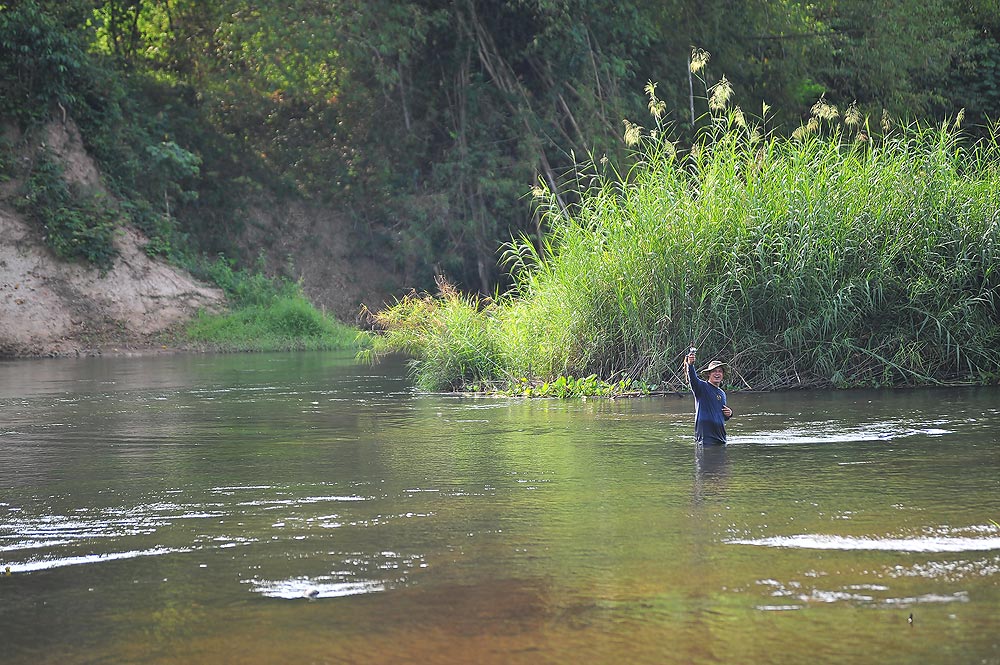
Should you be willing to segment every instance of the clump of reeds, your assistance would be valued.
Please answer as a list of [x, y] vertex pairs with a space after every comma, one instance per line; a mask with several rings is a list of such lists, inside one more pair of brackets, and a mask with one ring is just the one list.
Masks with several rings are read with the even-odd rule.
[[373, 323], [384, 332], [372, 338], [372, 345], [359, 355], [371, 359], [384, 352], [403, 352], [412, 356], [418, 386], [428, 390], [454, 390], [485, 386], [494, 387], [501, 383], [508, 384], [510, 378], [499, 361], [500, 351], [495, 341], [496, 305], [489, 300], [461, 294], [440, 277], [436, 296], [411, 293], [391, 307], [376, 313], [369, 313]]
[[843, 114], [823, 98], [814, 106], [811, 119], [788, 138], [765, 132], [768, 108], [757, 119], [730, 105], [718, 85], [712, 92], [707, 128], [691, 149], [681, 152], [661, 126], [654, 86], [646, 86], [656, 127], [651, 133], [626, 121], [626, 139], [636, 145], [636, 163], [623, 175], [595, 162], [579, 165], [579, 202], [568, 217], [542, 186], [536, 192], [545, 208], [548, 233], [539, 247], [524, 239], [513, 243], [504, 251], [516, 288], [484, 305], [445, 289], [439, 297], [408, 298], [378, 316], [389, 333], [376, 341], [376, 352], [396, 349], [415, 353], [421, 385], [435, 389], [576, 375], [682, 385], [679, 366], [691, 342], [702, 348], [699, 355], [728, 359], [738, 387], [758, 389], [828, 386], [879, 386], [952, 382], [988, 383], [1000, 381], [1000, 154], [996, 137], [966, 147], [959, 129], [960, 117], [940, 125], [892, 127], [885, 118], [876, 132], [852, 104]]

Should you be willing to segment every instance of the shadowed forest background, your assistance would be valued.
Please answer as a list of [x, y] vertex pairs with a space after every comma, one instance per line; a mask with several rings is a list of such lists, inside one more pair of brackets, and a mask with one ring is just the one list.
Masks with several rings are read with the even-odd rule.
[[[421, 1], [217, 0], [29, 0], [0, 3], [0, 115], [20, 129], [17, 139], [5, 138], [0, 165], [5, 177], [25, 176], [11, 142], [30, 143], [33, 129], [54, 118], [73, 119], [119, 202], [114, 214], [146, 231], [150, 251], [183, 263], [195, 255], [225, 255], [240, 265], [252, 266], [257, 252], [235, 240], [246, 230], [248, 205], [282, 206], [302, 200], [339, 210], [354, 254], [379, 258], [401, 276], [398, 288], [430, 289], [439, 273], [464, 290], [488, 293], [507, 288], [497, 250], [513, 237], [540, 238], [542, 221], [528, 194], [539, 182], [556, 194], [561, 205], [573, 205], [574, 164], [587, 157], [627, 167], [623, 120], [648, 118], [645, 83], [653, 81], [673, 134], [692, 142], [704, 115], [706, 92], [724, 75], [746, 107], [770, 106], [767, 131], [789, 135], [805, 122], [818, 98], [845, 108], [852, 103], [875, 124], [883, 115], [935, 123], [964, 109], [964, 128], [973, 138], [1000, 109], [1000, 12], [994, 0], [642, 1], [593, 0]], [[77, 219], [82, 236], [97, 236], [115, 223], [92, 213], [102, 205], [96, 202]], [[697, 80], [688, 75], [693, 46], [711, 51], [712, 58]], [[42, 154], [33, 159], [29, 181], [41, 188], [47, 163]], [[96, 242], [80, 256], [100, 266], [113, 261]]]

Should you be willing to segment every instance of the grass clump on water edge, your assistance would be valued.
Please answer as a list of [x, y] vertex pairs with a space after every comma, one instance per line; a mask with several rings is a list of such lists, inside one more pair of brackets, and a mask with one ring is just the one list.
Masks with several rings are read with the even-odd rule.
[[440, 277], [438, 283], [439, 294], [435, 297], [411, 293], [386, 310], [369, 314], [375, 324], [384, 330], [384, 334], [373, 338], [372, 347], [361, 352], [360, 356], [373, 361], [381, 352], [404, 352], [414, 357], [415, 376], [419, 387], [428, 390], [482, 389], [496, 384], [505, 377], [503, 368], [498, 363], [500, 351], [490, 333], [495, 306], [492, 300], [461, 294]]
[[510, 369], [526, 369], [506, 356], [512, 347], [510, 337], [499, 337], [508, 330], [496, 316], [509, 316], [510, 298], [498, 300], [462, 294], [442, 278], [437, 278], [438, 295], [411, 293], [391, 307], [376, 313], [369, 313], [371, 319], [384, 333], [373, 337], [371, 345], [359, 354], [362, 359], [373, 360], [383, 353], [402, 352], [413, 357], [412, 366], [418, 387], [429, 391], [458, 390], [532, 397], [583, 397], [647, 393], [658, 388], [625, 377], [613, 382], [600, 379], [595, 375], [576, 377], [564, 374], [552, 375], [551, 380], [541, 379], [530, 370], [512, 374]]
[[681, 361], [693, 341], [702, 359], [725, 358], [734, 370], [730, 387], [760, 389], [1000, 382], [1000, 156], [996, 136], [968, 147], [961, 142], [960, 117], [941, 125], [893, 127], [884, 117], [878, 135], [852, 105], [844, 114], [822, 99], [809, 122], [788, 138], [764, 134], [768, 107], [757, 120], [726, 103], [713, 105], [709, 125], [689, 151], [681, 153], [658, 121], [652, 133], [627, 123], [626, 139], [636, 145], [635, 165], [623, 175], [597, 162], [578, 165], [579, 201], [568, 214], [543, 187], [538, 189], [549, 231], [537, 246], [524, 238], [505, 250], [515, 289], [491, 300], [462, 295], [444, 287], [438, 295], [412, 296], [375, 317], [386, 333], [375, 339], [372, 355], [394, 350], [412, 353], [419, 385], [432, 389], [467, 389], [486, 385], [514, 391], [521, 382], [553, 382], [560, 376], [593, 376], [683, 388]]
[[232, 310], [221, 314], [200, 313], [186, 328], [184, 335], [189, 342], [227, 352], [250, 351], [328, 350], [356, 349], [361, 343], [357, 331], [320, 312], [305, 296], [299, 283], [282, 278], [269, 278], [262, 271], [254, 272], [233, 269], [230, 263], [220, 258], [205, 267], [206, 276], [226, 291]]

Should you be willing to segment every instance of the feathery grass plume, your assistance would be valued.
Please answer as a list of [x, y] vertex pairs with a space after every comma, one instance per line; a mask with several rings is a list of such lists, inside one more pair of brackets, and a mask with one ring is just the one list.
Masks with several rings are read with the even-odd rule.
[[709, 101], [709, 108], [714, 111], [720, 111], [725, 109], [732, 95], [733, 89], [731, 84], [724, 74], [719, 82], [712, 86]]
[[650, 81], [648, 81], [645, 87], [645, 91], [649, 98], [648, 106], [650, 114], [657, 120], [665, 113], [666, 108], [666, 104], [663, 100], [659, 100], [656, 96], [655, 91], [657, 84]]
[[853, 101], [848, 107], [844, 116], [844, 125], [850, 127], [856, 127], [860, 125], [861, 119], [861, 114], [856, 101]]
[[691, 73], [697, 73], [707, 65], [710, 59], [710, 53], [700, 48], [692, 47], [689, 66]]
[[965, 115], [965, 108], [962, 108], [958, 113], [952, 126], [952, 131], [957, 131], [962, 125], [964, 121]]
[[661, 152], [664, 160], [669, 161], [673, 160], [677, 155], [677, 150], [676, 143], [668, 139], [664, 139], [659, 144], [662, 148]]
[[837, 107], [828, 103], [826, 100], [824, 95], [812, 106], [810, 112], [812, 116], [821, 120], [833, 121], [839, 117], [839, 113]]
[[738, 126], [744, 129], [748, 127], [746, 119], [744, 114], [742, 110], [739, 106], [734, 106], [732, 112], [733, 122]]
[[892, 122], [887, 109], [883, 109], [881, 120], [881, 127], [884, 134], [888, 134], [893, 126]]
[[640, 141], [641, 137], [642, 127], [623, 118], [623, 122], [625, 129], [623, 138], [626, 145], [630, 147], [637, 145]]

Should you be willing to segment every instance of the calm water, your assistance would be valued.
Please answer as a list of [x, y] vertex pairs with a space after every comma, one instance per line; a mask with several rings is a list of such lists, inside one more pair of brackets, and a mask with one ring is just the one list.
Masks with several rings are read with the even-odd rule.
[[44, 663], [1000, 663], [1000, 389], [732, 395], [731, 446], [699, 458], [693, 445], [690, 398], [663, 397], [618, 401], [529, 401], [418, 394], [397, 362], [369, 368], [335, 353], [25, 361], [0, 363], [0, 570], [9, 565], [12, 575], [0, 577], [0, 663]]

